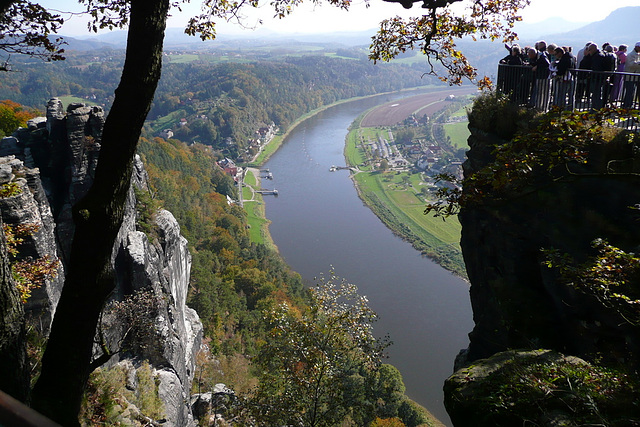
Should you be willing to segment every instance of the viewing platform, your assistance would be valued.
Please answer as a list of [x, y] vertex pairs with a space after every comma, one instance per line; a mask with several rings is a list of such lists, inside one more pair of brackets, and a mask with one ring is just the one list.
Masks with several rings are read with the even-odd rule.
[[[605, 72], [577, 69], [569, 69], [564, 76], [544, 78], [537, 78], [531, 66], [499, 64], [497, 79], [497, 90], [508, 95], [513, 102], [519, 105], [535, 108], [542, 112], [550, 111], [555, 107], [567, 111], [592, 111], [604, 108], [622, 108], [630, 110], [640, 110], [640, 74], [620, 72]], [[637, 120], [621, 120], [617, 125], [630, 129], [637, 130], [639, 124]]]

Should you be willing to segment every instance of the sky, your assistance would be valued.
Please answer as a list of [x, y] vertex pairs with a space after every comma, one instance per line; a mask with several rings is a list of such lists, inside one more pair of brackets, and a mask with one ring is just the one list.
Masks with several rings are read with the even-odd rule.
[[[366, 9], [364, 0], [353, 0], [351, 10], [347, 12], [328, 5], [314, 6], [310, 4], [304, 4], [290, 16], [284, 19], [269, 19], [273, 14], [267, 3], [263, 8], [251, 11], [246, 21], [246, 27], [257, 27], [283, 33], [315, 33], [368, 30], [377, 28], [381, 20], [398, 15], [405, 17], [421, 15], [422, 10], [417, 2], [408, 12], [397, 3], [387, 3], [380, 0], [370, 0], [370, 7]], [[614, 10], [626, 6], [638, 6], [638, 0], [531, 0], [531, 5], [521, 11], [524, 22], [531, 23], [539, 22], [551, 17], [560, 17], [573, 22], [592, 22], [601, 20]], [[169, 27], [184, 27], [189, 17], [198, 14], [200, 1], [192, 0], [183, 7], [183, 12], [173, 11], [168, 24]], [[71, 16], [59, 34], [71, 36], [88, 36], [86, 22], [82, 17]], [[60, 11], [81, 11], [81, 6], [76, 0], [40, 0], [39, 3], [46, 7]], [[252, 31], [235, 24], [217, 23], [218, 34], [237, 34], [244, 31]], [[263, 20], [263, 25], [256, 25], [259, 18]], [[61, 15], [66, 18], [70, 16], [66, 14]]]

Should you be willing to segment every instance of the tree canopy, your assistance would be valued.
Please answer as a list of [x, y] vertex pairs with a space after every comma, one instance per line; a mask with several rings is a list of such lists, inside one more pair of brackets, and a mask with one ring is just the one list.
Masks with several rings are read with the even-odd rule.
[[[310, 308], [302, 313], [285, 304], [268, 311], [265, 315], [271, 327], [267, 341], [262, 346], [255, 362], [260, 372], [260, 382], [255, 398], [256, 418], [270, 425], [336, 426], [352, 411], [366, 411], [365, 406], [375, 407], [367, 398], [363, 382], [380, 368], [382, 354], [387, 342], [375, 338], [372, 332], [372, 325], [377, 316], [369, 306], [366, 297], [357, 294], [357, 288], [332, 274], [328, 279], [322, 278], [318, 286], [312, 289]], [[382, 380], [383, 388], [390, 386], [386, 397], [390, 405], [399, 400], [392, 390], [400, 381]], [[385, 370], [385, 374], [393, 377], [393, 372]], [[396, 416], [399, 403], [394, 407]]]
[[[464, 78], [474, 80], [477, 76], [476, 70], [456, 45], [456, 40], [469, 36], [474, 40], [478, 39], [501, 40], [508, 42], [515, 39], [516, 35], [512, 30], [514, 23], [522, 19], [518, 13], [520, 9], [530, 4], [530, 0], [424, 0], [424, 12], [423, 16], [406, 19], [395, 17], [383, 21], [371, 45], [370, 59], [374, 61], [389, 61], [405, 51], [418, 48], [428, 59], [430, 68], [427, 73], [439, 75], [436, 62], [444, 68], [446, 75], [440, 76], [443, 81], [447, 81], [451, 84], [461, 84]], [[485, 77], [477, 82], [481, 87], [489, 84], [489, 80]], [[458, 12], [458, 6], [465, 7], [462, 12]]]

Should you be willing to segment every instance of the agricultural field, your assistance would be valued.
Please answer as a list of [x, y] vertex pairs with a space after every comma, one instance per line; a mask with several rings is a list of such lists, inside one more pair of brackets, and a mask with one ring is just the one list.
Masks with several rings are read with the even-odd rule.
[[377, 172], [359, 172], [354, 177], [360, 196], [374, 212], [390, 229], [410, 242], [419, 250], [446, 268], [464, 277], [464, 267], [459, 245], [461, 229], [460, 224], [456, 217], [449, 218], [445, 221], [423, 213], [428, 200], [420, 190], [426, 183], [422, 181], [421, 174], [417, 174], [375, 171]]
[[443, 125], [444, 131], [446, 136], [450, 138], [450, 141], [453, 146], [457, 148], [468, 148], [468, 144], [467, 140], [470, 134], [468, 127], [468, 122], [459, 122], [447, 123]]
[[71, 104], [74, 103], [83, 103], [91, 106], [96, 105], [98, 104], [88, 99], [83, 98], [70, 95], [66, 95], [68, 96], [60, 96], [58, 97], [62, 102], [65, 109]]
[[430, 115], [444, 108], [448, 102], [446, 99], [449, 95], [455, 95], [456, 97], [465, 96], [477, 92], [477, 87], [468, 87], [450, 88], [442, 90], [433, 91], [429, 93], [392, 101], [375, 108], [368, 112], [360, 123], [360, 127], [392, 126], [401, 122], [412, 114], [421, 115]]

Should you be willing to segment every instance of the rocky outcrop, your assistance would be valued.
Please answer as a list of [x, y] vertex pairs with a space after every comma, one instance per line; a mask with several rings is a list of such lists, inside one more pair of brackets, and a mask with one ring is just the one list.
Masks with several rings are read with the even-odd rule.
[[186, 306], [186, 294], [188, 286], [191, 263], [191, 256], [187, 249], [187, 241], [180, 234], [180, 228], [172, 214], [167, 211], [159, 211], [156, 221], [159, 239], [151, 243], [143, 232], [132, 230], [128, 232], [116, 261], [116, 271], [118, 275], [118, 289], [126, 295], [143, 291], [152, 291], [154, 295], [162, 296], [153, 312], [153, 333], [141, 337], [139, 342], [131, 343], [136, 351], [124, 353], [137, 359], [148, 360], [155, 369], [159, 379], [159, 394], [165, 405], [167, 422], [171, 425], [181, 426], [190, 425], [193, 421], [190, 410], [184, 403], [189, 401], [191, 384], [195, 370], [195, 355], [200, 346], [202, 334], [202, 326], [195, 311]]
[[[0, 375], [0, 389], [19, 400], [25, 401], [28, 395], [29, 378], [26, 360], [26, 352], [24, 310], [11, 273], [10, 262], [7, 251], [4, 233], [0, 233], [0, 365], [2, 369], [2, 375]], [[0, 219], [0, 226], [4, 225]]]
[[[0, 168], [3, 172], [0, 181], [0, 185], [5, 185], [11, 183], [16, 186], [15, 194], [0, 199], [0, 214], [4, 223], [15, 228], [19, 225], [26, 225], [35, 227], [35, 232], [24, 237], [24, 241], [19, 247], [18, 259], [31, 259], [36, 260], [48, 257], [53, 261], [59, 261], [57, 245], [55, 234], [55, 224], [44, 189], [39, 178], [39, 170], [26, 167], [22, 161], [13, 156], [0, 157]], [[38, 320], [34, 323], [42, 328], [43, 332], [47, 333], [60, 296], [64, 279], [63, 263], [59, 263], [55, 276], [47, 279], [43, 285], [33, 290], [25, 309], [28, 317]], [[0, 147], [5, 147], [5, 139], [13, 146], [12, 138], [4, 138], [0, 143]]]
[[632, 382], [626, 377], [621, 377], [591, 365], [582, 359], [547, 350], [511, 351], [498, 353], [486, 359], [479, 360], [467, 368], [459, 370], [445, 382], [445, 405], [454, 425], [458, 427], [507, 427], [523, 425], [552, 426], [583, 426], [587, 425], [626, 426], [637, 425], [639, 412], [635, 407]]
[[[117, 285], [96, 337], [116, 354], [109, 363], [128, 363], [127, 369], [135, 371], [144, 359], [149, 361], [159, 382], [159, 395], [164, 402], [166, 426], [189, 426], [194, 424], [189, 403], [191, 383], [195, 369], [195, 353], [200, 347], [202, 326], [195, 311], [185, 306], [192, 259], [174, 216], [166, 210], [155, 214], [155, 229], [151, 238], [137, 229], [136, 201], [134, 188], [148, 192], [146, 172], [140, 159], [136, 157], [124, 218], [112, 255]], [[0, 200], [1, 219], [10, 224], [36, 223], [40, 228], [20, 250], [23, 256], [39, 257], [48, 254], [61, 260], [60, 269], [55, 279], [32, 297], [27, 306], [34, 316], [42, 314], [42, 323], [49, 326], [64, 282], [64, 267], [74, 230], [70, 207], [83, 196], [91, 185], [98, 158], [104, 113], [100, 107], [89, 107], [82, 104], [71, 104], [64, 112], [61, 101], [53, 98], [47, 105], [47, 118], [30, 121], [28, 128], [19, 130], [14, 137], [4, 139], [0, 145], [0, 155], [10, 156], [0, 158], [0, 184], [13, 180], [21, 190], [18, 194]], [[132, 301], [140, 305], [129, 307], [135, 312], [130, 320], [118, 315], [117, 308], [125, 306]], [[95, 353], [97, 358], [103, 351], [97, 344]], [[135, 295], [144, 295], [146, 299], [135, 299]]]
[[[598, 354], [615, 362], [637, 363], [640, 352], [640, 341], [634, 332], [614, 310], [610, 310], [594, 299], [562, 283], [544, 264], [545, 257], [540, 249], [556, 249], [581, 262], [592, 252], [591, 243], [596, 238], [605, 238], [613, 245], [629, 251], [636, 249], [640, 241], [637, 210], [629, 208], [640, 202], [640, 157], [629, 143], [594, 146], [587, 165], [571, 165], [571, 173], [561, 179], [541, 181], [510, 196], [497, 199], [488, 195], [485, 199], [465, 206], [459, 216], [462, 227], [461, 245], [471, 285], [470, 292], [475, 324], [470, 336], [470, 346], [465, 356], [468, 362], [512, 348], [547, 348], [587, 358]], [[494, 135], [472, 128], [469, 140], [470, 150], [464, 166], [467, 177], [491, 161], [491, 150], [496, 144], [509, 143]], [[615, 174], [610, 168], [616, 164]]]

